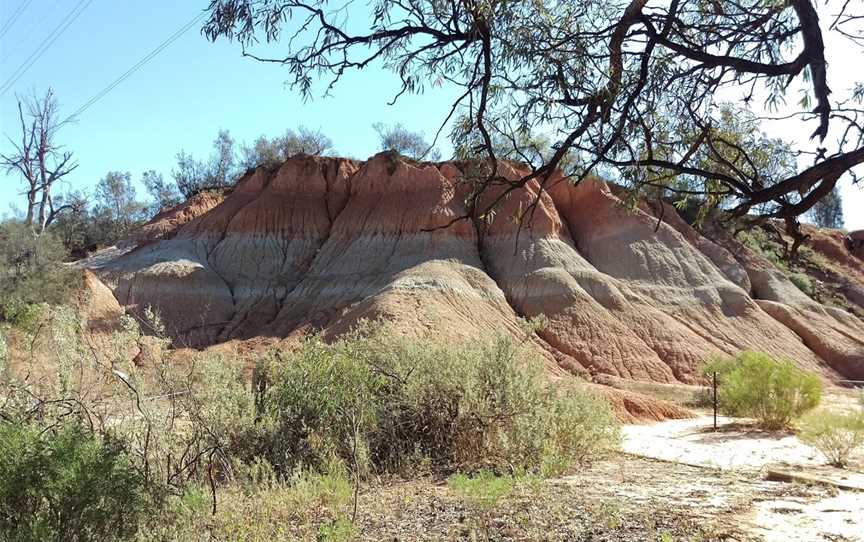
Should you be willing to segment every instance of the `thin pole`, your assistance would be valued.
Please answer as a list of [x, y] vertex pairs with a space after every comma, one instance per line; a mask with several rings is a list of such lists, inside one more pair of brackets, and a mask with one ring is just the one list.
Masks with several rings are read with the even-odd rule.
[[718, 408], [717, 387], [717, 373], [714, 371], [712, 380], [713, 394], [713, 428], [715, 432], [717, 429], [717, 412]]

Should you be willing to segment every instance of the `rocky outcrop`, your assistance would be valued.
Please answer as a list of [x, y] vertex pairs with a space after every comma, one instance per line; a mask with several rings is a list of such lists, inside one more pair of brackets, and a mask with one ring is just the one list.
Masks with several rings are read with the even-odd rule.
[[186, 201], [174, 207], [161, 211], [137, 231], [133, 234], [132, 239], [138, 246], [170, 238], [185, 224], [205, 214], [218, 205], [224, 200], [225, 193], [215, 190], [209, 190], [194, 195]]
[[[699, 377], [699, 366], [711, 357], [751, 349], [792, 357], [811, 370], [823, 370], [823, 365], [796, 335], [763, 311], [751, 297], [687, 239], [699, 240], [700, 235], [681, 222], [677, 226], [688, 229], [686, 237], [673, 227], [638, 209], [631, 211], [599, 180], [587, 180], [575, 187], [566, 182], [553, 180], [527, 222], [517, 225], [504, 219], [492, 223], [485, 244], [491, 272], [519, 312], [528, 316], [543, 314], [551, 321], [541, 335], [556, 348], [593, 372], [641, 380], [695, 382]], [[530, 186], [508, 199], [498, 216], [507, 217], [537, 198], [537, 186]], [[726, 272], [746, 284], [730, 255], [723, 260]], [[711, 248], [716, 259], [721, 257], [721, 249], [706, 240], [697, 244]], [[514, 255], [512, 248], [518, 241], [521, 251]]]
[[90, 271], [84, 270], [81, 274], [81, 283], [78, 289], [78, 301], [77, 306], [80, 314], [86, 325], [87, 330], [94, 332], [109, 332], [119, 328], [120, 319], [124, 311], [110, 290]]
[[[436, 333], [444, 339], [467, 339], [502, 329], [519, 334], [519, 318], [544, 315], [548, 322], [534, 342], [552, 371], [664, 382], [696, 382], [700, 365], [713, 356], [754, 348], [791, 359], [830, 378], [857, 376], [864, 366], [864, 327], [856, 317], [820, 306], [765, 268], [736, 252], [735, 240], [708, 239], [679, 218], [674, 209], [645, 205], [632, 211], [600, 180], [587, 180], [575, 187], [560, 178], [550, 180], [543, 192], [535, 182], [508, 193], [491, 221], [469, 217], [465, 202], [467, 187], [459, 163], [417, 164], [385, 152], [364, 163], [344, 159], [297, 156], [274, 171], [260, 169], [245, 176], [224, 201], [126, 254], [91, 264], [122, 305], [134, 311], [152, 305], [178, 340], [195, 345], [262, 336], [287, 337], [313, 329], [339, 335], [362, 319], [386, 318], [406, 333]], [[514, 179], [525, 172], [505, 163], [500, 173]]]
[[[765, 312], [798, 335], [806, 346], [817, 355], [822, 362], [847, 379], [864, 380], [864, 323], [852, 314], [834, 307], [824, 306], [814, 301], [798, 288], [789, 278], [766, 259], [738, 242], [718, 227], [710, 227], [709, 233], [718, 243], [729, 249], [748, 273], [752, 286], [751, 295]], [[815, 236], [818, 241], [814, 246], [828, 255], [832, 253], [822, 234], [808, 227], [805, 232]], [[855, 274], [862, 273], [859, 267], [853, 265], [848, 271]], [[842, 258], [848, 264], [850, 260]]]
[[859, 230], [848, 233], [844, 240], [848, 251], [856, 257], [864, 261], [864, 230]]

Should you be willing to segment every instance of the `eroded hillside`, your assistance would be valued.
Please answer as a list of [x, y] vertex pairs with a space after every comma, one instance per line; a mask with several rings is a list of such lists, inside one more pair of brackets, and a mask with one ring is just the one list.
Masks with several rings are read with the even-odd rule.
[[[337, 335], [362, 319], [386, 318], [407, 333], [437, 332], [443, 339], [465, 339], [503, 329], [520, 334], [519, 318], [543, 315], [549, 320], [535, 341], [553, 371], [665, 382], [695, 382], [700, 365], [713, 355], [753, 349], [787, 357], [830, 378], [864, 379], [864, 322], [848, 310], [820, 303], [805, 293], [771, 262], [719, 229], [696, 232], [670, 207], [661, 210], [656, 203], [630, 211], [605, 183], [591, 179], [576, 186], [555, 178], [537, 201], [538, 186], [532, 183], [508, 196], [492, 221], [455, 220], [468, 214], [464, 202], [468, 189], [458, 163], [418, 164], [384, 152], [365, 162], [298, 155], [275, 170], [261, 168], [246, 175], [225, 199], [213, 196], [156, 217], [131, 250], [85, 261], [112, 291], [121, 305], [136, 312], [154, 306], [173, 335], [194, 346], [262, 336], [287, 337], [316, 328]], [[848, 302], [864, 309], [864, 264], [831, 236], [817, 232], [814, 249], [838, 264]], [[537, 206], [520, 222], [515, 218], [536, 200]], [[523, 172], [504, 165], [504, 174], [515, 178]]]

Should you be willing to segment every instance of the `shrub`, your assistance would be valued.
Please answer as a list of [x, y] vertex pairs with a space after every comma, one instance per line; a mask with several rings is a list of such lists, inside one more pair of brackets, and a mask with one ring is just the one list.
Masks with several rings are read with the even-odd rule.
[[800, 290], [807, 295], [812, 297], [815, 293], [815, 288], [813, 282], [809, 276], [803, 273], [793, 273], [788, 275], [789, 280]]
[[318, 542], [342, 542], [354, 539], [358, 532], [356, 527], [347, 517], [340, 517], [329, 523], [320, 526], [317, 535]]
[[111, 442], [102, 442], [73, 426], [62, 428], [57, 433], [41, 432], [35, 428], [22, 425], [0, 425], [0, 532], [4, 541], [109, 541], [130, 539], [137, 531], [139, 522], [150, 507], [140, 477], [132, 467], [121, 447]]
[[411, 340], [394, 337], [378, 329], [366, 329], [329, 345], [316, 338], [306, 341], [298, 351], [281, 356], [273, 369], [266, 401], [266, 417], [274, 430], [265, 451], [278, 472], [287, 473], [298, 466], [317, 466], [334, 455], [361, 472], [395, 472], [427, 463], [442, 469], [558, 472], [576, 461], [588, 461], [617, 446], [618, 428], [608, 404], [574, 386], [557, 389], [546, 385], [540, 371], [541, 363], [504, 336], [477, 345], [447, 346], [427, 340]]
[[744, 351], [734, 358], [717, 360], [707, 365], [703, 371], [707, 374], [718, 372], [719, 386], [718, 395], [721, 410], [728, 415], [751, 417], [756, 418], [760, 426], [766, 429], [776, 430], [788, 427], [792, 421], [818, 405], [822, 395], [822, 383], [818, 376], [799, 369], [792, 362], [785, 360], [777, 361], [763, 353]]
[[864, 445], [864, 409], [850, 413], [820, 412], [807, 416], [802, 421], [799, 436], [801, 440], [817, 449], [824, 455], [831, 465], [839, 467], [845, 467], [854, 451]]
[[0, 224], [0, 319], [15, 323], [21, 320], [25, 325], [35, 316], [30, 306], [42, 303], [58, 304], [67, 301], [73, 292], [75, 273], [62, 263], [67, 254], [60, 240], [48, 230], [37, 237], [30, 228], [21, 223], [11, 221]]

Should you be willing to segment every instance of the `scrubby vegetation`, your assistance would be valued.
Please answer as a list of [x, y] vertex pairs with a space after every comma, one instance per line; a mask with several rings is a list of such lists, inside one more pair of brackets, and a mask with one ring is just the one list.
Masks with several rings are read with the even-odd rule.
[[576, 388], [555, 389], [544, 384], [537, 361], [505, 336], [474, 346], [452, 347], [431, 341], [399, 339], [379, 330], [365, 330], [328, 345], [316, 339], [307, 340], [298, 351], [271, 359], [272, 384], [268, 386], [264, 400], [273, 430], [267, 455], [279, 472], [288, 472], [299, 465], [319, 465], [332, 455], [354, 465], [361, 472], [403, 472], [424, 464], [447, 470], [537, 471], [552, 474], [566, 468], [571, 462], [586, 461], [614, 448], [619, 436], [608, 405]]
[[791, 273], [788, 277], [793, 284], [800, 290], [807, 295], [814, 298], [817, 293], [812, 280], [809, 276], [804, 273]]
[[43, 303], [65, 303], [72, 294], [76, 275], [62, 265], [66, 252], [61, 241], [49, 231], [37, 236], [30, 227], [15, 221], [0, 222], [0, 321], [14, 322], [24, 326], [32, 325], [41, 310]]
[[822, 412], [814, 413], [803, 418], [801, 422], [800, 438], [821, 452], [832, 466], [846, 467], [853, 453], [864, 446], [864, 403], [860, 408], [851, 412]]
[[790, 261], [786, 256], [786, 245], [790, 241], [779, 234], [770, 225], [745, 228], [737, 233], [736, 238], [747, 247], [770, 262], [806, 295], [820, 303], [843, 309], [864, 319], [864, 315], [859, 306], [847, 299], [843, 286], [846, 282], [845, 272], [823, 255], [806, 244], [801, 245], [795, 258]]
[[198, 486], [190, 488], [180, 496], [170, 497], [159, 514], [158, 520], [139, 532], [137, 542], [236, 540], [251, 542], [265, 542], [275, 540], [316, 540], [332, 542], [352, 539], [358, 530], [351, 518], [351, 504], [354, 492], [348, 473], [342, 468], [331, 472], [315, 473], [309, 471], [299, 472], [286, 481], [259, 479], [221, 486], [218, 493], [219, 502], [216, 513], [212, 514], [212, 501], [209, 489]]
[[475, 345], [445, 346], [429, 340], [398, 338], [379, 325], [367, 325], [331, 344], [312, 336], [290, 351], [273, 352], [257, 362], [251, 384], [243, 362], [205, 351], [183, 361], [172, 360], [157, 317], [148, 313], [144, 335], [138, 322], [127, 317], [111, 336], [88, 336], [77, 312], [65, 306], [46, 306], [37, 327], [4, 326], [0, 343], [1, 463], [0, 496], [4, 524], [17, 530], [14, 540], [56, 539], [54, 532], [70, 532], [66, 525], [87, 525], [79, 540], [111, 539], [99, 534], [110, 530], [116, 539], [166, 540], [199, 538], [203, 528], [220, 539], [268, 540], [275, 537], [337, 540], [352, 536], [360, 488], [383, 476], [414, 477], [483, 472], [491, 476], [549, 476], [602, 456], [617, 447], [618, 428], [608, 405], [576, 386], [547, 386], [536, 359], [505, 336]]
[[745, 351], [734, 358], [714, 360], [703, 369], [706, 374], [717, 373], [720, 384], [718, 396], [721, 410], [728, 415], [755, 418], [761, 427], [771, 430], [787, 428], [795, 420], [819, 405], [822, 393], [822, 383], [818, 376], [799, 369], [791, 361], [774, 359], [763, 353]]
[[141, 522], [151, 508], [151, 496], [146, 493], [143, 480], [124, 450], [123, 443], [113, 439], [100, 440], [78, 425], [71, 424], [45, 428], [32, 424], [18, 424], [2, 423], [0, 429], [0, 539], [7, 541], [64, 541], [93, 542], [127, 540], [135, 535]]

